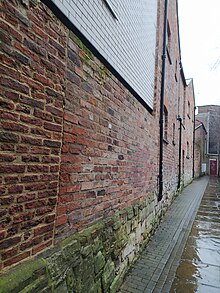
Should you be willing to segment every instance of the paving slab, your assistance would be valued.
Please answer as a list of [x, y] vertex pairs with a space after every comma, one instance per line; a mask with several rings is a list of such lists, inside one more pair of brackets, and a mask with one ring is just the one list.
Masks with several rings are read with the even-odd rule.
[[[118, 292], [121, 293], [127, 293], [136, 292], [140, 293], [161, 292], [169, 292], [171, 286], [187, 239], [189, 235], [197, 211], [203, 195], [209, 181], [209, 177], [204, 177], [195, 180], [183, 190], [181, 194], [177, 197], [168, 210], [162, 222], [143, 251], [139, 258], [131, 268], [122, 285]], [[134, 288], [130, 288], [137, 275], [141, 276], [142, 280], [139, 281], [139, 285]]]

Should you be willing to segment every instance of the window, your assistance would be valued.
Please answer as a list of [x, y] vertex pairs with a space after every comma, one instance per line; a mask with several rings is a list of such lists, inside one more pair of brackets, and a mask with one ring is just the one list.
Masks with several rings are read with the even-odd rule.
[[187, 111], [187, 115], [190, 120], [191, 107], [190, 109], [190, 102], [188, 101]]
[[187, 140], [187, 151], [186, 158], [189, 159], [190, 158], [189, 151], [189, 142]]
[[171, 31], [169, 22], [167, 19], [167, 53], [170, 64], [172, 64], [171, 57]]
[[176, 59], [175, 70], [175, 79], [177, 83], [178, 81], [178, 62]]

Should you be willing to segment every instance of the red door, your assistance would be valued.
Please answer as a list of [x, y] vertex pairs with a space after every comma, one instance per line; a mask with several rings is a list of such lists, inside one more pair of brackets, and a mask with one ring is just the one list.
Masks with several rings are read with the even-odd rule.
[[215, 159], [210, 159], [210, 176], [217, 176], [217, 160]]

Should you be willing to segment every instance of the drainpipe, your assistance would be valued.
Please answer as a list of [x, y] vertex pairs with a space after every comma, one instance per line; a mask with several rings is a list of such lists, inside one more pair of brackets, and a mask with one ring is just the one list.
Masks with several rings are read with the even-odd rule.
[[182, 122], [182, 119], [179, 114], [177, 117], [177, 119], [180, 123], [179, 134], [179, 166], [178, 179], [178, 183], [177, 187], [179, 190], [181, 183], [180, 185], [181, 181], [181, 164], [182, 148], [182, 127], [185, 131], [185, 127]]
[[196, 177], [195, 176], [195, 114], [196, 106], [194, 106], [194, 115], [193, 130], [193, 154], [192, 152], [193, 158], [192, 158], [193, 160], [192, 174], [192, 178]]
[[161, 201], [163, 196], [163, 128], [164, 120], [163, 122], [164, 110], [164, 104], [165, 84], [165, 79], [166, 59], [166, 47], [167, 39], [166, 41], [167, 31], [167, 22], [168, 4], [168, 0], [165, 0], [164, 15], [164, 19], [163, 38], [163, 44], [162, 63], [162, 68], [161, 85], [160, 104], [160, 144], [159, 163], [159, 188], [158, 201]]
[[181, 178], [181, 157], [182, 147], [181, 149], [182, 141], [182, 119], [178, 114], [177, 119], [180, 123], [179, 130], [179, 164], [178, 179], [178, 183], [177, 187], [178, 189], [180, 188]]

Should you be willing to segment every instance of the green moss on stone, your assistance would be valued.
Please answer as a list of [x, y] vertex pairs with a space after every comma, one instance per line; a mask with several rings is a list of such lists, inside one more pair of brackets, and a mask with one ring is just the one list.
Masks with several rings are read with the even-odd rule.
[[98, 280], [92, 287], [89, 292], [90, 293], [102, 293], [101, 280]]
[[100, 270], [104, 267], [105, 263], [105, 258], [101, 252], [102, 251], [99, 251], [94, 260], [95, 272], [95, 274], [98, 274]]
[[46, 266], [44, 260], [40, 259], [35, 259], [37, 260], [32, 260], [21, 264], [17, 266], [8, 272], [4, 273], [0, 278], [0, 283], [1, 293], [19, 292], [25, 288], [27, 286], [32, 283], [38, 277], [37, 272], [45, 268]]
[[108, 260], [104, 268], [102, 276], [102, 282], [103, 292], [108, 292], [108, 290], [114, 278], [115, 274], [115, 270], [114, 263], [110, 260]]

